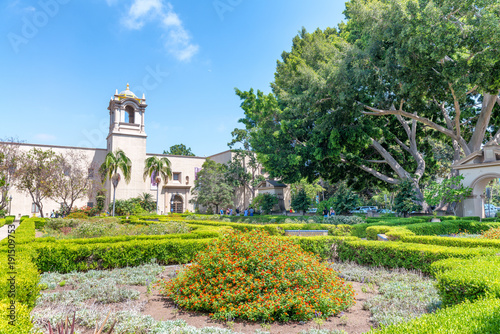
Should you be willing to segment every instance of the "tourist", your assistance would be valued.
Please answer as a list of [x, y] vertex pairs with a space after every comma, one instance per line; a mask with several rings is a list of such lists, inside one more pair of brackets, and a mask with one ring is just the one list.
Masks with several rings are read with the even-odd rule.
[[244, 216], [248, 216], [248, 209], [246, 208], [244, 212]]
[[330, 216], [335, 216], [335, 212], [332, 206], [330, 209]]
[[326, 208], [323, 210], [323, 214], [325, 218], [328, 217], [329, 210], [328, 212], [327, 208]]
[[252, 208], [250, 208], [249, 212], [250, 216], [253, 216], [254, 214], [254, 209]]

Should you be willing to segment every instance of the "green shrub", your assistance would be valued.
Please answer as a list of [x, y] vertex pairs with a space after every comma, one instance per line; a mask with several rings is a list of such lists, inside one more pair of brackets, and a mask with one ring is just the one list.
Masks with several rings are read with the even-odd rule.
[[329, 233], [328, 234], [332, 236], [350, 236], [351, 234], [351, 225], [344, 225], [338, 224], [340, 225], [329, 226], [328, 229]]
[[0, 218], [0, 227], [3, 227], [6, 223], [6, 219], [2, 218]]
[[407, 229], [413, 232], [417, 235], [446, 235], [459, 233], [465, 231], [469, 233], [480, 233], [491, 228], [500, 226], [500, 223], [486, 223], [478, 222], [471, 220], [450, 220], [434, 223], [426, 223], [414, 224], [406, 226]]
[[53, 271], [64, 273], [75, 271], [86, 271], [92, 269], [102, 269], [119, 268], [129, 266], [135, 266], [150, 262], [152, 259], [156, 259], [159, 264], [177, 264], [190, 262], [200, 250], [204, 249], [211, 239], [163, 239], [161, 240], [132, 240], [123, 242], [90, 244], [52, 243], [35, 244], [34, 248], [36, 252], [35, 261], [36, 265], [42, 272]]
[[377, 235], [379, 234], [383, 234], [391, 230], [392, 228], [393, 227], [385, 226], [371, 226], [366, 229], [366, 236], [368, 240], [377, 240]]
[[500, 298], [500, 282], [497, 277], [500, 277], [500, 258], [496, 257], [480, 257], [468, 260], [440, 261], [432, 264], [431, 270], [437, 281], [436, 287], [442, 299], [443, 305], [447, 306], [458, 304], [466, 300], [472, 301], [486, 296], [490, 296]]
[[464, 238], [450, 237], [428, 236], [405, 236], [401, 238], [401, 242], [428, 244], [438, 245], [452, 247], [468, 247], [472, 248], [477, 247], [483, 247], [500, 248], [500, 240], [493, 240], [477, 238]]
[[354, 241], [347, 240], [338, 244], [337, 249], [339, 258], [343, 261], [353, 261], [363, 265], [378, 266], [382, 266], [391, 268], [404, 267], [402, 268], [421, 270], [422, 272], [429, 273], [431, 263], [443, 259], [452, 257], [463, 258], [472, 258], [477, 256], [492, 255], [498, 251], [492, 249], [482, 248], [476, 249], [415, 244], [396, 242], [388, 242], [368, 241], [364, 240]]
[[15, 322], [9, 323], [10, 319], [9, 316], [11, 313], [11, 309], [8, 308], [12, 306], [9, 299], [0, 300], [0, 333], [5, 334], [30, 334], [33, 327], [30, 314], [31, 308], [24, 304], [20, 303], [15, 303]]
[[448, 334], [452, 333], [467, 334], [492, 333], [498, 333], [500, 326], [500, 299], [493, 298], [482, 299], [473, 303], [466, 301], [465, 303], [452, 307], [442, 309], [433, 314], [423, 315], [422, 317], [395, 325], [372, 330], [370, 333], [383, 334], [407, 334], [411, 333], [426, 334]]
[[350, 285], [345, 285], [343, 279], [339, 278], [336, 272], [297, 246], [284, 239], [272, 238], [258, 230], [247, 233], [226, 234], [219, 241], [211, 243], [207, 249], [199, 254], [194, 263], [174, 279], [162, 283], [163, 294], [173, 299], [181, 308], [193, 311], [210, 312], [211, 318], [224, 320], [231, 318], [247, 319], [253, 321], [270, 321], [309, 320], [316, 316], [330, 316], [336, 314], [354, 304], [354, 291]]
[[12, 224], [14, 221], [15, 220], [15, 216], [6, 216], [5, 219], [5, 224]]

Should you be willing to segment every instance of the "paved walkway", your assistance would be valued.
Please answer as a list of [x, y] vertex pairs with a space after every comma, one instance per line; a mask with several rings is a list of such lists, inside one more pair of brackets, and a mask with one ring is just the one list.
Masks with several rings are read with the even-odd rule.
[[[0, 228], [0, 240], [2, 240], [8, 237], [8, 231], [9, 229], [7, 224]], [[17, 221], [13, 223], [17, 229], [18, 225], [19, 227], [19, 221]]]

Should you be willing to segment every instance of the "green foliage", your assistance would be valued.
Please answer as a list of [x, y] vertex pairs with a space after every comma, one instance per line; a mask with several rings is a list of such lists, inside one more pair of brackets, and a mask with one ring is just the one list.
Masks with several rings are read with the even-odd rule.
[[278, 199], [275, 194], [264, 193], [258, 195], [254, 198], [252, 202], [252, 206], [257, 210], [262, 210], [265, 214], [269, 214], [272, 210], [274, 206], [278, 204]]
[[309, 198], [313, 200], [316, 196], [319, 193], [325, 190], [321, 185], [320, 185], [318, 180], [314, 180], [313, 182], [308, 182], [307, 179], [303, 178], [298, 182], [296, 182], [290, 185], [291, 193], [292, 197], [297, 195], [300, 190], [303, 188]]
[[498, 251], [481, 247], [477, 249], [414, 244], [395, 242], [390, 242], [368, 241], [361, 240], [359, 241], [345, 241], [337, 246], [338, 257], [343, 261], [353, 261], [362, 265], [381, 266], [392, 268], [402, 267], [408, 269], [413, 269], [420, 270], [425, 273], [429, 273], [431, 263], [443, 259], [452, 257], [463, 258], [472, 258], [478, 256], [493, 255]]
[[294, 210], [298, 212], [302, 211], [302, 212], [306, 213], [304, 212], [309, 208], [311, 204], [311, 200], [309, 196], [307, 194], [304, 189], [300, 189], [295, 196], [292, 197], [291, 201], [291, 205]]
[[210, 239], [172, 239], [156, 240], [152, 239], [150, 240], [132, 240], [123, 242], [90, 244], [74, 244], [68, 243], [56, 244], [48, 243], [35, 245], [35, 250], [37, 254], [35, 261], [37, 266], [42, 272], [51, 271], [55, 271], [63, 273], [74, 271], [84, 271], [92, 269], [100, 269], [119, 268], [129, 266], [136, 266], [142, 264], [149, 263], [152, 259], [156, 259], [159, 264], [172, 264], [187, 263], [193, 260], [197, 253], [205, 248]]
[[211, 316], [216, 319], [240, 318], [255, 321], [270, 321], [309, 320], [319, 313], [324, 316], [334, 315], [354, 304], [354, 291], [340, 279], [334, 271], [323, 264], [315, 257], [305, 252], [298, 246], [276, 238], [272, 238], [261, 232], [252, 232], [243, 234], [227, 234], [217, 242], [212, 243], [205, 252], [201, 252], [191, 266], [174, 279], [163, 283], [163, 293], [174, 300], [181, 307], [188, 310], [211, 312]]
[[227, 168], [224, 164], [216, 163], [215, 161], [208, 159], [202, 164], [202, 170], [198, 174], [198, 179], [194, 181], [194, 187], [192, 191], [193, 197], [192, 201], [202, 206], [213, 208], [218, 212], [221, 207], [229, 206], [233, 204], [233, 196], [234, 190], [226, 176]]
[[337, 214], [344, 214], [355, 208], [357, 205], [359, 200], [359, 196], [350, 188], [344, 183], [340, 183], [339, 187], [331, 199], [331, 205], [334, 209]]
[[[171, 178], [172, 174], [171, 164], [168, 158], [164, 157], [151, 156], [144, 161], [145, 166], [144, 167], [143, 178], [145, 182], [148, 177], [153, 178], [157, 186], [156, 214], [159, 210], [158, 203], [158, 196], [160, 189], [160, 184], [163, 179], [164, 183], [168, 182], [168, 179]], [[145, 197], [144, 204], [148, 203]], [[144, 210], [145, 208], [142, 204]]]
[[50, 149], [48, 150], [34, 148], [23, 154], [19, 159], [18, 165], [15, 174], [16, 185], [17, 189], [30, 195], [32, 202], [38, 206], [41, 216], [44, 217], [43, 208], [43, 200], [52, 196], [54, 192], [55, 176], [55, 172], [58, 161], [60, 157]]
[[195, 156], [195, 154], [190, 150], [192, 149], [187, 147], [183, 144], [177, 144], [172, 146], [171, 146], [169, 150], [167, 151], [165, 151], [164, 149], [163, 154], [170, 155], [189, 156]]
[[472, 188], [468, 187], [464, 187], [462, 183], [464, 176], [460, 175], [445, 179], [440, 183], [433, 181], [428, 185], [424, 191], [424, 198], [427, 204], [431, 206], [435, 207], [441, 204], [451, 204], [456, 215], [456, 208], [458, 203], [459, 203], [468, 196], [472, 193]]
[[96, 197], [96, 209], [99, 211], [97, 212], [102, 212], [104, 208], [106, 199], [106, 189], [102, 189], [98, 191]]
[[115, 215], [115, 201], [116, 187], [117, 187], [122, 176], [117, 172], [121, 171], [126, 182], [129, 183], [131, 178], [131, 173], [132, 163], [123, 150], [119, 149], [114, 152], [108, 152], [103, 163], [100, 167], [99, 171], [101, 175], [103, 180], [107, 179], [111, 180], [113, 187], [113, 206], [111, 211], [113, 216]]
[[0, 333], [5, 334], [28, 334], [32, 333], [33, 325], [31, 319], [31, 308], [25, 304], [21, 303], [16, 303], [15, 308], [15, 313], [16, 317], [15, 326], [9, 323], [10, 319], [9, 316], [12, 310], [8, 308], [11, 307], [10, 301], [9, 299], [0, 300]]
[[406, 218], [410, 212], [417, 211], [423, 207], [419, 203], [419, 199], [416, 192], [414, 184], [408, 180], [403, 180], [398, 186], [399, 190], [394, 200], [394, 210], [397, 212], [403, 214]]
[[443, 304], [447, 306], [461, 303], [465, 300], [473, 301], [486, 296], [500, 298], [500, 282], [497, 281], [500, 274], [500, 259], [497, 257], [480, 257], [469, 260], [457, 259], [452, 261], [446, 260], [436, 262], [431, 266], [431, 270], [436, 278], [437, 282], [436, 286], [442, 298]]

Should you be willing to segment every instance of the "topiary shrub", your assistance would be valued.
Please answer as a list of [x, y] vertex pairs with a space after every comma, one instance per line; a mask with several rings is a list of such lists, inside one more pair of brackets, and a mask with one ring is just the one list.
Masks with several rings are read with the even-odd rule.
[[326, 317], [336, 314], [354, 304], [354, 292], [351, 286], [345, 284], [335, 271], [319, 261], [317, 257], [305, 251], [299, 246], [288, 240], [270, 237], [267, 233], [255, 230], [247, 233], [228, 233], [219, 240], [211, 243], [204, 252], [200, 252], [192, 265], [172, 280], [160, 282], [162, 294], [173, 299], [181, 308], [192, 311], [208, 312], [213, 319], [230, 319], [237, 318], [255, 321], [270, 321], [309, 320], [318, 315]]

